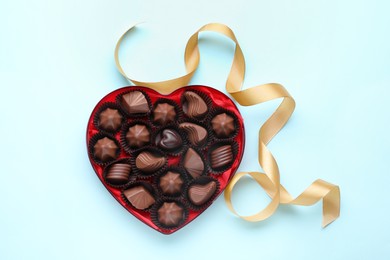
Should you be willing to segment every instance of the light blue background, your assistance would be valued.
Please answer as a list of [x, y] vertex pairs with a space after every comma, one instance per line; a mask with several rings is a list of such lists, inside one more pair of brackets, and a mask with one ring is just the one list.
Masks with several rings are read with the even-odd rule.
[[[389, 192], [390, 112], [390, 1], [332, 0], [314, 1], [235, 1], [221, 0], [171, 1], [152, 1], [0, 0], [0, 159], [1, 163], [0, 214], [0, 259], [189, 259], [390, 259]], [[88, 159], [85, 144], [85, 129], [90, 113], [98, 101], [109, 92], [127, 84], [115, 69], [113, 58], [114, 45], [122, 32], [137, 21], [148, 21], [136, 30], [131, 41], [126, 41], [121, 57], [127, 72], [137, 79], [150, 81], [168, 79], [185, 73], [182, 59], [186, 39], [203, 24], [216, 21], [228, 24], [236, 33], [247, 59], [246, 87], [269, 82], [281, 82], [297, 100], [297, 107], [292, 119], [270, 146], [280, 166], [282, 183], [295, 197], [318, 177], [341, 186], [342, 195], [341, 217], [325, 229], [321, 229], [321, 203], [312, 207], [281, 206], [273, 217], [260, 223], [246, 223], [231, 215], [221, 197], [196, 221], [173, 235], [165, 236], [147, 227], [125, 211], [107, 192], [96, 177]], [[224, 83], [229, 69], [234, 45], [224, 38], [204, 33], [201, 38], [201, 65], [192, 84], [208, 84], [224, 92]], [[260, 170], [257, 161], [257, 130], [278, 105], [277, 101], [248, 108], [240, 108], [246, 122], [247, 146], [240, 170]], [[263, 191], [248, 178], [237, 186], [234, 201], [242, 214], [253, 213], [265, 206], [268, 200]]]

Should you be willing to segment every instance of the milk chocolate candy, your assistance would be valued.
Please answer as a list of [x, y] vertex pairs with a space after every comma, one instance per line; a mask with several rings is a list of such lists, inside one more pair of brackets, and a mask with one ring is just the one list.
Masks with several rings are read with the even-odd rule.
[[114, 141], [108, 138], [109, 137], [106, 137], [99, 139], [94, 146], [94, 156], [98, 159], [103, 162], [106, 162], [116, 158], [117, 156], [117, 152], [119, 148]]
[[195, 146], [199, 146], [204, 144], [207, 139], [207, 134], [208, 136], [206, 129], [196, 124], [188, 122], [184, 122], [186, 123], [181, 123], [179, 126], [180, 129], [184, 130], [187, 134], [188, 140]]
[[143, 210], [148, 208], [155, 203], [155, 199], [154, 198], [150, 193], [144, 186], [140, 185], [141, 186], [137, 186], [124, 190], [123, 193], [126, 198], [130, 203], [133, 206], [138, 209]]
[[205, 184], [192, 184], [188, 190], [188, 196], [190, 201], [195, 205], [200, 206], [204, 204], [215, 194], [217, 186], [215, 181], [211, 181]]
[[153, 113], [153, 121], [159, 124], [165, 124], [173, 122], [175, 120], [176, 114], [175, 108], [174, 106], [167, 103], [160, 103], [154, 108]]
[[158, 216], [158, 221], [162, 224], [168, 227], [172, 227], [176, 226], [183, 220], [184, 216], [184, 211], [182, 207], [180, 206], [175, 202], [164, 202], [162, 206], [159, 208], [157, 212]]
[[136, 167], [140, 170], [147, 173], [152, 173], [158, 170], [165, 165], [166, 161], [166, 157], [162, 156], [156, 155], [148, 151], [144, 151], [139, 154], [136, 159]]
[[201, 176], [205, 168], [204, 163], [202, 159], [198, 153], [193, 149], [189, 148], [186, 153], [184, 157], [184, 164], [183, 162], [184, 167], [189, 174], [194, 178]]
[[211, 120], [211, 124], [214, 131], [217, 137], [224, 138], [228, 137], [233, 133], [235, 129], [234, 120], [231, 116], [225, 113], [223, 113], [216, 116]]
[[102, 111], [99, 115], [98, 126], [102, 129], [106, 131], [113, 132], [117, 131], [121, 125], [123, 117], [122, 116], [118, 111], [117, 109], [106, 108], [106, 109]]
[[203, 99], [196, 93], [192, 91], [186, 91], [184, 94], [183, 112], [191, 118], [198, 118], [203, 116], [208, 112], [208, 108], [207, 105]]
[[232, 146], [230, 145], [225, 145], [218, 147], [211, 152], [211, 157], [210, 155], [211, 162], [211, 166], [212, 168], [217, 169], [225, 166], [232, 162], [233, 158]]
[[121, 103], [125, 111], [129, 114], [141, 114], [149, 112], [149, 105], [147, 100], [144, 94], [140, 91], [133, 91], [126, 94], [122, 95], [121, 99]]
[[129, 164], [125, 163], [116, 163], [110, 166], [106, 176], [106, 181], [111, 184], [116, 185], [121, 185], [126, 184], [129, 180], [129, 176], [131, 171], [131, 167]]

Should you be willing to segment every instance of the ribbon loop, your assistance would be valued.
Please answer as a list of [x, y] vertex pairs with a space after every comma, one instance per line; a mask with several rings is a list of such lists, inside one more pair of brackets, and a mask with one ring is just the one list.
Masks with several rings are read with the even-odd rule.
[[[268, 150], [267, 145], [272, 139], [284, 126], [291, 116], [295, 108], [295, 102], [293, 98], [282, 85], [275, 83], [269, 83], [241, 90], [245, 75], [245, 61], [243, 53], [239, 44], [232, 30], [225, 25], [217, 23], [211, 23], [203, 26], [190, 37], [186, 45], [184, 58], [187, 74], [174, 79], [158, 82], [143, 82], [134, 80], [127, 76], [120, 64], [119, 59], [119, 49], [125, 35], [132, 30], [135, 26], [126, 31], [119, 39], [115, 49], [115, 60], [117, 68], [122, 75], [131, 82], [135, 84], [151, 88], [163, 94], [167, 94], [181, 87], [187, 86], [199, 65], [200, 57], [198, 45], [199, 33], [205, 31], [209, 31], [222, 34], [231, 39], [235, 44], [235, 51], [230, 72], [226, 82], [226, 91], [241, 105], [246, 106], [250, 106], [277, 99], [282, 98], [280, 105], [261, 127], [259, 131], [259, 148], [258, 161], [265, 173], [257, 172], [244, 172], [236, 173], [226, 187], [224, 195], [228, 208], [236, 215], [245, 220], [254, 222], [263, 220], [271, 216], [276, 210], [280, 204], [288, 204], [305, 206], [309, 206], [314, 204], [321, 200], [323, 201], [323, 220], [322, 225], [325, 227], [339, 217], [340, 211], [340, 191], [338, 186], [319, 179], [314, 182], [303, 192], [298, 197], [294, 199], [280, 183], [280, 178], [279, 169], [276, 161], [271, 152]], [[233, 189], [240, 179], [247, 175], [251, 176], [266, 192], [271, 199], [271, 201], [264, 209], [253, 215], [247, 216], [242, 216], [237, 213], [233, 206], [231, 199]]]

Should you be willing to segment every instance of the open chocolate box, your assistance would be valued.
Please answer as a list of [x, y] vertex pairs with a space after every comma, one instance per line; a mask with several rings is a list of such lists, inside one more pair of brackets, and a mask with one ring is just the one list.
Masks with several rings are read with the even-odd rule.
[[105, 96], [95, 107], [89, 119], [87, 130], [87, 147], [91, 163], [97, 175], [103, 184], [119, 203], [140, 220], [161, 233], [170, 234], [178, 230], [193, 220], [209, 207], [223, 191], [240, 164], [244, 149], [244, 129], [243, 120], [235, 104], [224, 94], [212, 88], [204, 86], [189, 86], [181, 88], [168, 95], [161, 94], [151, 89], [137, 86], [118, 89]]

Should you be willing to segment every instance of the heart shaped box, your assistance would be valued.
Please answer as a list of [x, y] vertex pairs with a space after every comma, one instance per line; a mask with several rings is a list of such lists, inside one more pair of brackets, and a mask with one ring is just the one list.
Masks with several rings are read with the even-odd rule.
[[[164, 234], [171, 234], [185, 226], [205, 211], [223, 191], [239, 166], [243, 155], [245, 141], [244, 126], [242, 117], [236, 106], [231, 99], [221, 92], [207, 86], [195, 85], [181, 88], [167, 95], [161, 94], [149, 88], [134, 86], [121, 88], [110, 93], [100, 100], [94, 109], [89, 119], [87, 129], [87, 147], [90, 161], [99, 179], [116, 200], [133, 215], [152, 228]], [[165, 126], [154, 125], [152, 117], [152, 111], [156, 103], [162, 100], [176, 104], [175, 109], [177, 113], [177, 117], [173, 125], [182, 122], [190, 122], [202, 125], [207, 129], [208, 135], [207, 144], [201, 147], [193, 147], [188, 141], [183, 143], [182, 151], [175, 153], [165, 153], [167, 163], [159, 170], [149, 176], [144, 176], [136, 169], [134, 157], [140, 152], [136, 150], [132, 151], [124, 148], [123, 133], [132, 122], [145, 122], [151, 132], [151, 139], [156, 138], [156, 134]], [[149, 113], [142, 115], [133, 116], [126, 114], [117, 97], [132, 91], [140, 91], [146, 96], [150, 107]], [[156, 201], [151, 207], [145, 210], [138, 209], [131, 204], [123, 194], [123, 190], [137, 185], [142, 182], [150, 191]], [[183, 92], [192, 91], [199, 94], [207, 104], [208, 110], [207, 114], [202, 120], [191, 118], [183, 111]], [[167, 169], [177, 169], [181, 173], [184, 184], [180, 194], [173, 196], [163, 195], [159, 186], [159, 179]], [[98, 127], [96, 119], [103, 108], [113, 106], [123, 115], [122, 127], [111, 133], [105, 131]], [[178, 225], [166, 226], [159, 222], [157, 211], [164, 201], [177, 203], [183, 210], [182, 219]], [[194, 179], [183, 167], [183, 157], [190, 145], [200, 154], [203, 159], [205, 170], [202, 176]], [[116, 162], [128, 163], [132, 168], [127, 185], [110, 185], [105, 177], [108, 167]], [[94, 145], [98, 137], [102, 138], [108, 136], [119, 147], [114, 159], [104, 162], [98, 161], [94, 155]], [[219, 138], [213, 130], [211, 123], [212, 118], [221, 113], [226, 113], [234, 118], [235, 129], [231, 136], [224, 138]], [[196, 184], [201, 185], [212, 181], [216, 183], [214, 194], [203, 205], [194, 205], [189, 199], [189, 188]], [[210, 166], [211, 156], [209, 152], [229, 143], [232, 147], [233, 159], [225, 167], [215, 169]], [[153, 140], [147, 149], [155, 149], [161, 152], [160, 147], [153, 147]], [[186, 140], [185, 133], [181, 132], [182, 138]]]

